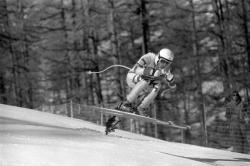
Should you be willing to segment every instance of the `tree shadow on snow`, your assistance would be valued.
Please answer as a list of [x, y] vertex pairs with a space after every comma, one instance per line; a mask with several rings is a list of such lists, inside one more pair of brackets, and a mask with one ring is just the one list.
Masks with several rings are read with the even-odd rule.
[[200, 158], [190, 157], [180, 156], [172, 154], [167, 153], [165, 152], [161, 152], [161, 153], [177, 157], [179, 157], [192, 160], [200, 162], [207, 163], [213, 165], [216, 163], [214, 162], [221, 161], [225, 161], [240, 162], [250, 162], [250, 158], [241, 158], [225, 159], [219, 159], [213, 158], [215, 159], [209, 158]]

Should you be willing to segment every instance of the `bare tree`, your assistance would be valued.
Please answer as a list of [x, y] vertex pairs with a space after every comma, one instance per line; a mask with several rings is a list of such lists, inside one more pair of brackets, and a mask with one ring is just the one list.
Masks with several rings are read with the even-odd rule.
[[206, 146], [207, 142], [207, 138], [206, 123], [206, 114], [204, 108], [204, 96], [202, 92], [202, 76], [200, 64], [200, 59], [202, 58], [200, 54], [199, 53], [199, 47], [198, 42], [197, 29], [195, 15], [195, 7], [193, 1], [194, 0], [190, 0], [189, 2], [191, 7], [192, 15], [192, 27], [191, 25], [192, 31], [192, 47], [194, 56], [197, 57], [196, 60], [196, 68], [198, 87], [199, 100], [200, 98], [199, 102], [198, 100], [199, 110], [201, 110], [201, 121], [203, 128], [202, 132], [203, 132], [204, 139], [204, 143]]
[[141, 3], [140, 10], [141, 21], [142, 29], [142, 36], [143, 40], [142, 45], [142, 54], [144, 54], [148, 52], [149, 35], [149, 26], [148, 19], [149, 15], [148, 17], [147, 4], [148, 2], [145, 0], [141, 0], [140, 3]]
[[[88, 43], [87, 46], [88, 46], [87, 49], [88, 56], [90, 57], [93, 62], [94, 68], [91, 70], [95, 71], [99, 71], [99, 63], [98, 50], [97, 45], [98, 47], [97, 38], [97, 37], [95, 33], [95, 30], [91, 23], [92, 21], [91, 11], [90, 8], [91, 8], [89, 0], [86, 0], [85, 5], [85, 16], [86, 20], [87, 38]], [[99, 73], [97, 73], [95, 77], [91, 75], [90, 76], [94, 83], [94, 77], [95, 79], [96, 84], [95, 89], [96, 89], [95, 91], [97, 96], [97, 100], [98, 104], [103, 105], [103, 99], [101, 83], [101, 79]]]
[[[117, 34], [116, 23], [116, 16], [115, 1], [113, 0], [108, 0], [109, 8], [110, 8], [109, 19], [109, 27], [111, 38], [111, 45], [113, 61], [114, 64], [121, 64], [121, 59], [119, 51], [119, 46]], [[123, 100], [125, 96], [124, 87], [124, 85], [121, 72], [119, 68], [116, 68], [115, 71], [115, 76], [116, 88], [117, 92], [116, 93], [120, 100]]]
[[224, 76], [225, 80], [224, 81], [224, 85], [225, 89], [229, 89], [229, 90], [233, 89], [233, 81], [231, 75], [231, 69], [229, 64], [230, 62], [230, 57], [229, 46], [230, 48], [227, 38], [227, 34], [230, 33], [226, 31], [228, 30], [227, 27], [228, 26], [226, 23], [227, 19], [225, 15], [225, 11], [223, 3], [221, 0], [213, 0], [212, 2], [214, 11], [216, 15], [218, 28], [219, 28], [219, 32], [217, 33], [218, 41], [221, 45], [219, 51], [220, 65], [223, 71]]
[[[245, 46], [247, 57], [248, 61], [247, 59], [248, 65], [248, 74], [250, 71], [250, 42], [249, 37], [250, 33], [249, 35], [248, 24], [248, 19], [249, 19], [248, 15], [247, 8], [250, 4], [246, 4], [248, 3], [244, 0], [241, 0], [242, 16], [242, 27], [244, 35], [245, 42]], [[246, 87], [246, 97], [247, 101], [250, 101], [249, 91], [249, 87]]]

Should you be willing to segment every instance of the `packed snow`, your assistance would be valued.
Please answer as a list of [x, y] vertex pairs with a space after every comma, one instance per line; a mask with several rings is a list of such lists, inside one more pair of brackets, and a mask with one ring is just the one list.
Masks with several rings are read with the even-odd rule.
[[88, 122], [42, 112], [16, 107], [9, 106], [0, 104], [0, 166], [77, 166], [81, 165], [92, 166], [171, 166], [208, 166], [212, 165], [223, 166], [250, 166], [250, 156], [245, 154], [235, 153], [223, 150], [214, 149], [179, 143], [168, 142], [149, 137], [118, 130], [110, 135], [106, 136], [104, 132], [104, 127]]

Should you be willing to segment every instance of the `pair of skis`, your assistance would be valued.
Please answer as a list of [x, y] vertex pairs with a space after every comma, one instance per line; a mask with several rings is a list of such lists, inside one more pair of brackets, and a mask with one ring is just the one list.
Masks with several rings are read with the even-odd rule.
[[110, 132], [114, 132], [118, 125], [120, 121], [115, 119], [117, 118], [115, 117], [123, 117], [136, 120], [158, 124], [174, 128], [185, 130], [189, 130], [192, 128], [188, 125], [178, 125], [171, 121], [163, 121], [156, 119], [140, 115], [128, 112], [120, 111], [121, 110], [111, 109], [106, 108], [91, 106], [97, 111], [99, 111], [105, 114], [113, 115], [106, 123], [106, 127], [105, 132], [107, 136]]

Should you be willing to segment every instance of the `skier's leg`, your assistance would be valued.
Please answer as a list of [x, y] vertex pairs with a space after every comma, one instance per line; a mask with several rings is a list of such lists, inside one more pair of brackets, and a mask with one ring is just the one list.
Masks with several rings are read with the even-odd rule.
[[148, 86], [148, 82], [145, 82], [147, 81], [141, 79], [140, 75], [138, 75], [134, 73], [128, 73], [127, 78], [127, 83], [132, 90], [130, 92], [127, 96], [126, 98], [127, 100], [118, 106], [118, 109], [123, 110], [128, 112], [132, 112], [134, 111], [133, 104], [136, 100], [140, 92]]
[[155, 98], [157, 95], [161, 87], [161, 84], [160, 83], [155, 85], [154, 86], [151, 92], [146, 96], [138, 107], [138, 112], [139, 110], [140, 114], [144, 115], [146, 110]]
[[130, 103], [134, 103], [138, 97], [140, 93], [141, 92], [148, 86], [148, 82], [144, 81], [146, 80], [142, 80], [140, 81], [135, 85], [127, 96], [127, 101], [132, 102]]

